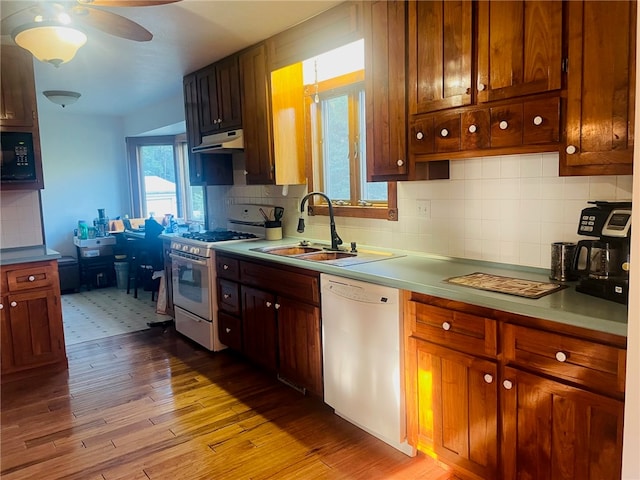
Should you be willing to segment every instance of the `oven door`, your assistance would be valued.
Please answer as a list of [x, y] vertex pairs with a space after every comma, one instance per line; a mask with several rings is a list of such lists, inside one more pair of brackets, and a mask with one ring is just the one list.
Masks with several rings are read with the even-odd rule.
[[212, 321], [211, 298], [210, 272], [210, 268], [206, 259], [199, 259], [185, 258], [177, 254], [171, 253], [170, 256], [172, 260], [172, 288], [174, 305], [178, 306], [208, 321]]

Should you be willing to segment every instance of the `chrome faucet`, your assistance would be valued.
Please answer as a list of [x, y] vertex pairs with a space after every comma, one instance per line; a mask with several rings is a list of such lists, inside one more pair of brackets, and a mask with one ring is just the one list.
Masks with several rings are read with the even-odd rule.
[[330, 222], [331, 248], [329, 249], [335, 251], [340, 249], [337, 247], [343, 243], [336, 230], [333, 209], [331, 201], [327, 195], [321, 192], [311, 192], [304, 196], [301, 202], [300, 209], [301, 216], [300, 216], [297, 229], [297, 233], [303, 233], [305, 228], [305, 224], [303, 216], [305, 204], [310, 197], [314, 195], [318, 195], [324, 198], [327, 202], [329, 210]]

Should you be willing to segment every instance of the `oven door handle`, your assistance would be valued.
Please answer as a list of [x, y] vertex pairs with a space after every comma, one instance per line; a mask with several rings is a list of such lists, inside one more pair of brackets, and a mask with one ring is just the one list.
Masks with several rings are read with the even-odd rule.
[[170, 252], [169, 257], [173, 260], [182, 260], [182, 261], [194, 264], [205, 266], [207, 266], [207, 261], [205, 260], [201, 260], [190, 258], [175, 254], [171, 253]]

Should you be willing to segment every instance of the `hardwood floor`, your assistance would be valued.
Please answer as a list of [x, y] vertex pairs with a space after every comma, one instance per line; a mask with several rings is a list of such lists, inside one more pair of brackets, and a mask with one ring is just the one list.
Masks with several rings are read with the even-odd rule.
[[29, 479], [135, 480], [140, 479], [410, 479], [448, 480], [454, 478], [451, 473], [423, 454], [410, 458], [333, 414], [332, 410], [317, 399], [305, 397], [232, 354], [225, 352], [213, 354], [201, 349], [170, 330], [163, 334], [158, 328], [73, 345], [68, 348], [69, 371], [1, 385], [1, 454], [0, 475], [4, 480]]

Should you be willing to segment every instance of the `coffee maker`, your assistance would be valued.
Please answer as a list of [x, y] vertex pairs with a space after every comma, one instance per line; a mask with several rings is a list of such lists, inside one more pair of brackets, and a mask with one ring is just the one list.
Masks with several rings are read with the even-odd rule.
[[586, 236], [599, 237], [598, 239], [579, 241], [576, 247], [573, 264], [573, 273], [579, 280], [576, 286], [577, 291], [627, 305], [629, 290], [629, 265], [631, 222], [631, 202], [617, 202], [595, 201], [589, 203], [595, 205], [582, 210], [577, 234]]

